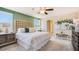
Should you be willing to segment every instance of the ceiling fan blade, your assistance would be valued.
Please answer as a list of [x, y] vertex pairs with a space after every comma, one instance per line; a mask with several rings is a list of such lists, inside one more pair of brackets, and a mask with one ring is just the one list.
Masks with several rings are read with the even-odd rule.
[[46, 9], [46, 11], [53, 11], [55, 9]]
[[47, 12], [43, 12], [47, 15], [49, 14]]

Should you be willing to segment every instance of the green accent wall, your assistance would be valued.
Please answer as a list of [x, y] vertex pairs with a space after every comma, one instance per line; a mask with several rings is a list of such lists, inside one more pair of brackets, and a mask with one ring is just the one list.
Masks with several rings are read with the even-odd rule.
[[14, 13], [14, 17], [13, 15], [14, 19], [14, 21], [19, 20], [23, 20], [30, 21], [33, 25], [34, 18], [30, 16], [23, 15], [18, 13]]

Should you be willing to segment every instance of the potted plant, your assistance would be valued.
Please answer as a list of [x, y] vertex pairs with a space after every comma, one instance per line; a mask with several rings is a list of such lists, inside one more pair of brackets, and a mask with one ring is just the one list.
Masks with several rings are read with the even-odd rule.
[[69, 28], [69, 24], [65, 24], [66, 28], [67, 31]]
[[72, 23], [73, 25], [73, 23], [72, 19], [66, 19], [64, 20], [63, 21], [64, 25], [65, 24], [67, 31]]
[[73, 20], [71, 19], [67, 19], [63, 20], [57, 21], [57, 23], [60, 27], [59, 26], [60, 33], [63, 33], [61, 27], [62, 23], [63, 24], [66, 26], [66, 30], [74, 30], [75, 28], [73, 25]]
[[73, 31], [75, 30], [75, 26], [74, 25], [70, 25], [69, 29]]

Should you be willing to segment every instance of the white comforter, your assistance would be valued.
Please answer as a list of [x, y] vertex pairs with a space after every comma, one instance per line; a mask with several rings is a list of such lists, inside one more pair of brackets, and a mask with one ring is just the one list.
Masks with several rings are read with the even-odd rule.
[[49, 38], [48, 32], [35, 32], [33, 33], [16, 33], [16, 37], [19, 44], [25, 48], [28, 49], [35, 50], [39, 49], [48, 42]]

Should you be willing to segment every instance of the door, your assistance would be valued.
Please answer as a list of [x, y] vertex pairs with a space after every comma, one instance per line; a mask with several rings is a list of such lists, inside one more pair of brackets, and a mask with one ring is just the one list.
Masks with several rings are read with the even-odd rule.
[[53, 20], [48, 20], [47, 23], [47, 30], [49, 33], [53, 33]]

